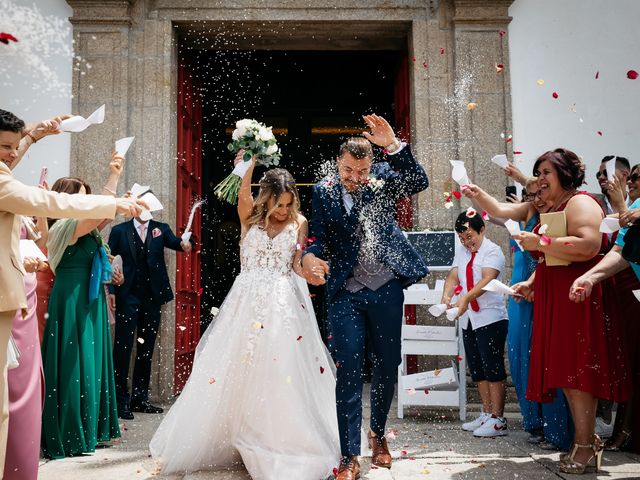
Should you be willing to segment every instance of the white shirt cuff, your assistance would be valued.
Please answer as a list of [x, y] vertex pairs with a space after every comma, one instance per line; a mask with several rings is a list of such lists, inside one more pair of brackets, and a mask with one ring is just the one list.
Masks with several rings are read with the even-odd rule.
[[402, 141], [400, 143], [400, 147], [394, 151], [387, 151], [387, 155], [394, 155], [398, 153], [404, 149], [407, 145], [407, 143]]

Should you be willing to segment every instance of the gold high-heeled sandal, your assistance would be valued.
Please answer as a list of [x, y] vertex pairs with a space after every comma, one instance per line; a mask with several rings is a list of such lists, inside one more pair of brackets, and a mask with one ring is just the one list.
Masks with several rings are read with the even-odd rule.
[[[560, 469], [563, 473], [574, 474], [584, 474], [592, 459], [595, 459], [595, 465], [596, 473], [601, 469], [602, 455], [604, 448], [602, 442], [598, 436], [594, 434], [593, 439], [593, 443], [586, 445], [574, 443], [571, 452], [568, 456], [563, 456], [560, 463]], [[577, 462], [574, 458], [576, 453], [579, 448], [591, 448], [594, 454], [584, 463]]]

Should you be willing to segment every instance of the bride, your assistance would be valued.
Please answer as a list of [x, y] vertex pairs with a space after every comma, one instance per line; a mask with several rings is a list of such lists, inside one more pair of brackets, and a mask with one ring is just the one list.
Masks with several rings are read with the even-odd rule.
[[[294, 180], [287, 170], [269, 169], [260, 181], [260, 189], [256, 201], [251, 196], [251, 180], [255, 159], [240, 186], [238, 209], [241, 225], [241, 271], [212, 324], [205, 332], [197, 348], [192, 373], [183, 391], [160, 425], [150, 443], [151, 454], [162, 462], [162, 472], [188, 472], [226, 468], [242, 462], [254, 480], [298, 479], [319, 480], [328, 477], [338, 462], [340, 453], [335, 406], [335, 386], [334, 365], [320, 337], [306, 284], [299, 276], [301, 249], [296, 245], [304, 245], [308, 227], [306, 219], [299, 213], [299, 199]], [[241, 151], [235, 161], [243, 157]]]

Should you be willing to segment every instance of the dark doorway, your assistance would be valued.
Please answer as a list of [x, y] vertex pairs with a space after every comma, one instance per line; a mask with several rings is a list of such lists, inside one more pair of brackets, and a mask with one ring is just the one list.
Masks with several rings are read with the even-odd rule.
[[[303, 212], [308, 218], [311, 213], [311, 185], [322, 177], [323, 165], [333, 161], [339, 145], [344, 138], [359, 134], [364, 126], [360, 115], [373, 112], [384, 116], [393, 124], [394, 114], [394, 79], [402, 58], [401, 51], [217, 51], [193, 50], [189, 53], [201, 90], [203, 121], [203, 145], [202, 194], [207, 200], [202, 219], [202, 332], [211, 321], [210, 308], [220, 306], [239, 271], [239, 224], [235, 207], [218, 201], [212, 193], [213, 187], [232, 170], [232, 156], [226, 148], [236, 121], [243, 118], [253, 118], [273, 126], [283, 153], [281, 165], [292, 173], [299, 186]], [[320, 292], [314, 291], [320, 326], [324, 334]], [[259, 171], [254, 174], [254, 184], [264, 172]]]

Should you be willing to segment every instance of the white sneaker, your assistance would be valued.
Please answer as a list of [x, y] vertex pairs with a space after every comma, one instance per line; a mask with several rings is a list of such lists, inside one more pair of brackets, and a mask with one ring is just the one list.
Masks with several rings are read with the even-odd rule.
[[461, 428], [465, 431], [473, 432], [478, 428], [483, 425], [486, 420], [492, 416], [487, 413], [482, 412], [475, 420], [468, 422], [464, 423]]
[[613, 421], [609, 424], [606, 423], [602, 417], [596, 417], [595, 428], [595, 433], [601, 438], [608, 438], [612, 436], [613, 432]]
[[475, 437], [490, 437], [503, 436], [508, 434], [507, 429], [507, 422], [505, 418], [495, 417], [491, 416], [479, 427], [472, 432]]

